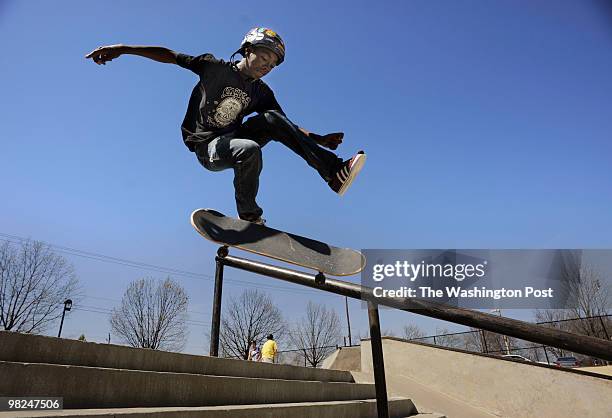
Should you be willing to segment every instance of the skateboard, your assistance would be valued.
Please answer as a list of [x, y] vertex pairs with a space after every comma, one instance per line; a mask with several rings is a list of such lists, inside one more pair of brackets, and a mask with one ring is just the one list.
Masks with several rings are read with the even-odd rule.
[[320, 273], [336, 276], [347, 276], [356, 274], [364, 270], [366, 259], [360, 252], [352, 249], [335, 247], [315, 240], [227, 216], [212, 209], [196, 209], [191, 216], [191, 222], [196, 231], [205, 238], [216, 243], [232, 247], [299, 266], [315, 270]]

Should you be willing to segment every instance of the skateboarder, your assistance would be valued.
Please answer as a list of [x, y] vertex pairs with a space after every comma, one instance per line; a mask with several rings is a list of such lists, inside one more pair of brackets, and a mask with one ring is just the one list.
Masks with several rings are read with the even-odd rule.
[[[125, 54], [138, 55], [160, 62], [175, 64], [190, 70], [199, 76], [199, 81], [193, 89], [181, 128], [184, 142], [207, 170], [218, 171], [233, 168], [235, 196], [239, 218], [260, 224], [265, 222], [261, 216], [263, 212], [256, 202], [262, 165], [261, 148], [271, 140], [279, 141], [303, 158], [328, 184], [334, 192], [343, 195], [365, 163], [365, 154], [361, 151], [345, 162], [324, 147], [334, 150], [342, 143], [343, 136], [342, 132], [319, 135], [299, 127], [289, 120], [276, 100], [273, 92], [261, 79], [285, 59], [285, 45], [280, 36], [268, 28], [254, 28], [246, 34], [239, 48], [227, 62], [208, 54], [193, 56], [175, 52], [165, 47], [116, 45], [102, 46], [85, 55], [98, 64], [103, 64]], [[258, 113], [243, 123], [243, 118], [254, 112]], [[238, 54], [244, 57], [238, 62], [233, 58]]]

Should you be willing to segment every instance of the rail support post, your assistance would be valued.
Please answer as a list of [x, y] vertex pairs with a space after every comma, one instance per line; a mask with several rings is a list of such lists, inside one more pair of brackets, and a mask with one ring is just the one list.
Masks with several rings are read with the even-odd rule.
[[212, 314], [211, 335], [209, 356], [218, 357], [219, 345], [220, 325], [223, 283], [223, 274], [224, 266], [221, 260], [228, 255], [228, 246], [223, 246], [218, 249], [216, 258], [215, 283]]
[[326, 278], [326, 277], [323, 273], [319, 272], [318, 273], [315, 277], [315, 282], [317, 285], [321, 285], [325, 284]]
[[368, 312], [370, 331], [374, 375], [377, 404], [378, 418], [389, 418], [388, 402], [386, 386], [382, 341], [379, 317], [378, 306], [372, 302], [368, 300]]

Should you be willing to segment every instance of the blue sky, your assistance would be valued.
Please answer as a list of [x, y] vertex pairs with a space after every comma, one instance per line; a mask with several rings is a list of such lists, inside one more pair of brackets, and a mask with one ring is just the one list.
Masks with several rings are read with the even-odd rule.
[[[3, 50], [0, 110], [0, 233], [36, 239], [62, 246], [202, 274], [198, 277], [175, 275], [191, 295], [191, 336], [186, 351], [200, 353], [208, 346], [203, 335], [210, 320], [214, 247], [199, 237], [188, 222], [194, 208], [211, 207], [233, 215], [232, 172], [207, 173], [183, 145], [179, 129], [196, 76], [180, 67], [156, 63], [139, 57], [123, 56], [105, 66], [97, 66], [82, 57], [97, 46], [114, 43], [160, 45], [193, 55], [209, 52], [227, 60], [251, 26], [268, 26], [279, 32], [287, 44], [287, 61], [265, 78], [291, 120], [316, 133], [345, 131], [345, 142], [338, 151], [343, 158], [363, 148], [369, 158], [361, 177], [343, 199], [334, 195], [311, 168], [276, 142], [266, 146], [259, 201], [270, 225], [337, 245], [358, 248], [612, 248], [612, 141], [612, 12], [603, 1], [461, 1], [311, 2], [105, 1], [1, 1], [0, 6], [0, 46]], [[129, 281], [142, 277], [164, 278], [166, 274], [65, 254], [76, 268], [87, 297], [80, 304], [102, 312], [118, 304]], [[224, 297], [239, 294], [246, 282], [269, 292], [291, 322], [298, 319], [310, 299], [342, 310], [343, 299], [232, 271]], [[73, 311], [66, 321], [62, 335], [102, 341], [110, 330], [105, 313]], [[415, 321], [430, 334], [438, 327], [458, 327], [409, 314], [383, 311], [382, 327], [400, 332], [402, 324]], [[354, 335], [367, 328], [367, 314], [353, 301]], [[516, 312], [517, 317], [529, 318], [529, 312]]]

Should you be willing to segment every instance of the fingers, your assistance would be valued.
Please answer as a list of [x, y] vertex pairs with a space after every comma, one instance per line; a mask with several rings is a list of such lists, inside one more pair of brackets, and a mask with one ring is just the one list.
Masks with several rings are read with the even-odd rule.
[[105, 47], [99, 47], [93, 50], [85, 56], [86, 59], [90, 58], [94, 58], [95, 60], [95, 56], [99, 54], [103, 49]]
[[321, 136], [317, 140], [316, 138], [317, 143], [323, 146], [332, 150], [336, 150], [341, 143], [345, 133], [339, 132], [335, 132], [337, 133], [332, 133]]
[[335, 143], [335, 144], [339, 144], [342, 142], [344, 134], [342, 133], [334, 133], [330, 134], [327, 134], [325, 138], [326, 142]]
[[338, 142], [342, 142], [343, 136], [344, 138], [344, 133], [342, 132], [334, 132], [336, 133], [331, 133], [324, 135], [325, 140], [327, 141]]
[[333, 150], [336, 150], [338, 147], [343, 141], [344, 133], [340, 132], [336, 132], [338, 133], [332, 133], [328, 135], [328, 147]]
[[110, 61], [115, 57], [113, 57], [109, 48], [101, 46], [95, 49], [85, 56], [86, 60], [87, 59], [91, 58], [96, 64], [101, 65], [99, 64], [105, 65], [106, 61]]

